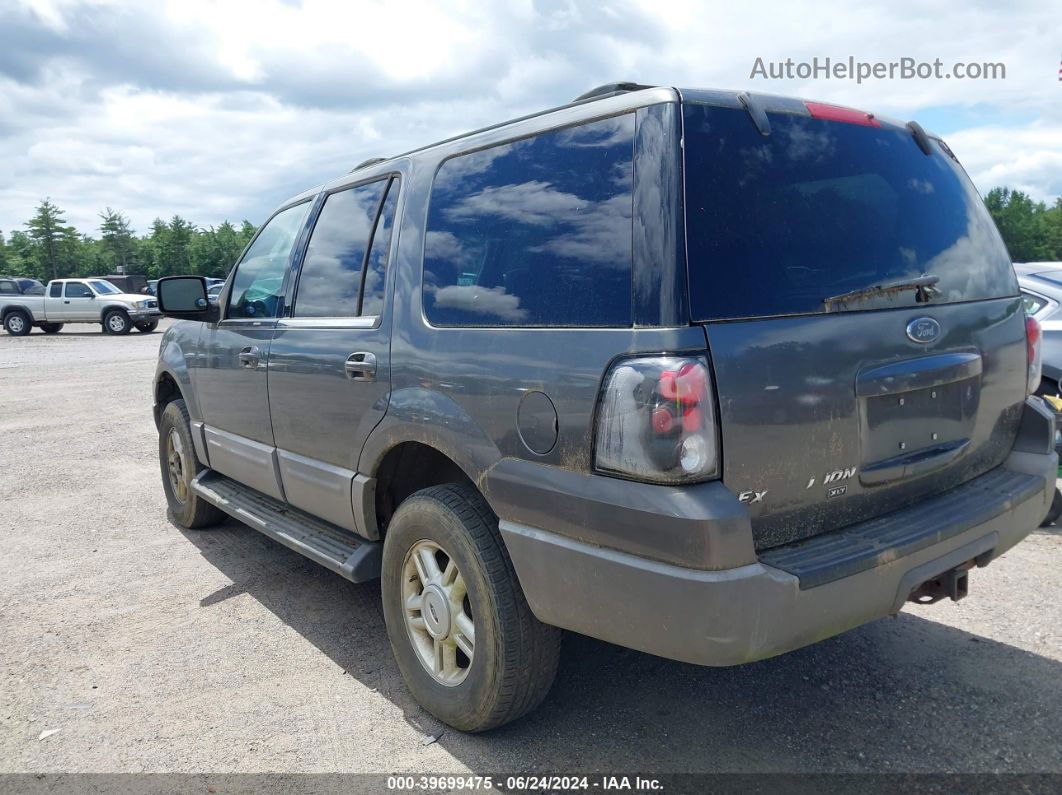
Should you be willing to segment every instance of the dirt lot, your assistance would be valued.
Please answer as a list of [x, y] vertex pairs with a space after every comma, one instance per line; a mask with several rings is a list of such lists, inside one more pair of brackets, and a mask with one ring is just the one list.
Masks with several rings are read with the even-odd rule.
[[1062, 771], [1062, 533], [1040, 530], [992, 567], [974, 573], [968, 600], [915, 609], [782, 658], [733, 669], [708, 669], [671, 662], [576, 636], [567, 636], [558, 680], [545, 706], [527, 719], [483, 737], [445, 729], [412, 702], [390, 657], [375, 584], [354, 586], [233, 521], [214, 531], [182, 532], [166, 521], [149, 390], [160, 334], [104, 337], [97, 326], [67, 326], [61, 335], [0, 339], [0, 771], [392, 771], [505, 773], [747, 771]]

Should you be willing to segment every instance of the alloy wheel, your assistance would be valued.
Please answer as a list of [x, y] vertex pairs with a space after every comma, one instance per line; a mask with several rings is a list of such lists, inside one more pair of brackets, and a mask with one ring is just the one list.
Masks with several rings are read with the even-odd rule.
[[470, 669], [474, 653], [475, 633], [474, 622], [465, 582], [453, 557], [434, 541], [422, 540], [415, 543], [407, 553], [403, 569], [403, 604], [406, 628], [421, 664], [436, 681], [447, 686], [455, 686], [464, 681]]

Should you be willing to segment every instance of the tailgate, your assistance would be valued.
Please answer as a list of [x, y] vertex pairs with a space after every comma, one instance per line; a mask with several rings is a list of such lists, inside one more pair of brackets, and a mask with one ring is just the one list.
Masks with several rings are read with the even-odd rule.
[[[719, 401], [724, 483], [749, 505], [757, 548], [764, 549], [868, 519], [965, 482], [1000, 464], [1012, 447], [1025, 395], [1026, 353], [1023, 309], [1019, 298], [1006, 298], [920, 309], [900, 309], [706, 324], [705, 328], [714, 366]], [[907, 332], [910, 323], [930, 317], [940, 325], [940, 337], [933, 345], [913, 341]]]

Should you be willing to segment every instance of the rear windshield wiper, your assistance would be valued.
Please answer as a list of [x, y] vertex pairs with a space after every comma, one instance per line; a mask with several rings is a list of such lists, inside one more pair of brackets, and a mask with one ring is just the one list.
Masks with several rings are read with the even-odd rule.
[[935, 286], [939, 281], [939, 277], [930, 275], [924, 275], [917, 278], [872, 286], [826, 298], [822, 301], [830, 312], [830, 306], [837, 304], [844, 304], [884, 295], [895, 295], [901, 292], [912, 290], [916, 291], [916, 302], [925, 303], [929, 301], [935, 296], [940, 295], [940, 290]]

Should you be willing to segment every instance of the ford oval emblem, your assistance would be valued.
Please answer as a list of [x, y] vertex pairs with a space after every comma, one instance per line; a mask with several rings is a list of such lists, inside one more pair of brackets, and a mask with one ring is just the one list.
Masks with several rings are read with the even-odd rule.
[[906, 327], [906, 333], [909, 339], [917, 343], [926, 344], [936, 341], [941, 336], [941, 326], [935, 319], [928, 317], [921, 317], [911, 320]]

